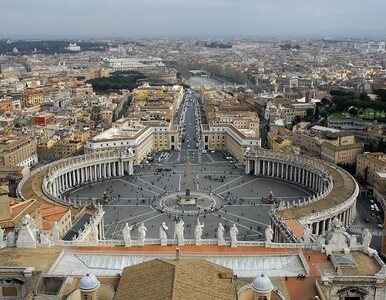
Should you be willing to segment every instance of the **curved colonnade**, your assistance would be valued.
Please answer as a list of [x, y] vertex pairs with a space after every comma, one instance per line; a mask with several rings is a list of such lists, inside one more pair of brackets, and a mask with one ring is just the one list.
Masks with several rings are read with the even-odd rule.
[[359, 187], [355, 180], [349, 173], [333, 164], [320, 160], [297, 155], [279, 153], [258, 149], [249, 149], [245, 154], [246, 163], [245, 168], [246, 173], [257, 175], [268, 176], [290, 181], [304, 186], [314, 191], [314, 196], [287, 203], [282, 202], [278, 209], [271, 214], [273, 228], [275, 232], [274, 236], [276, 241], [296, 241], [295, 237], [288, 234], [288, 229], [284, 228], [283, 223], [288, 224], [288, 220], [296, 220], [304, 227], [308, 226], [312, 231], [313, 234], [320, 235], [326, 233], [333, 219], [336, 217], [341, 221], [344, 227], [349, 227], [354, 220], [356, 215], [356, 202], [359, 192]]
[[[17, 190], [18, 197], [24, 200], [32, 198], [40, 200], [52, 200], [65, 205], [69, 205], [77, 207], [81, 207], [84, 203], [74, 200], [64, 199], [61, 195], [68, 190], [81, 185], [97, 181], [106, 178], [119, 177], [133, 174], [133, 162], [134, 156], [131, 148], [125, 151], [119, 151], [115, 150], [109, 151], [92, 153], [64, 159], [48, 164], [37, 169], [32, 172], [19, 183]], [[40, 189], [35, 190], [33, 187], [37, 188], [35, 184], [41, 184]], [[30, 191], [31, 186], [34, 194], [31, 198]], [[41, 178], [37, 183], [32, 181]]]
[[[249, 174], [269, 176], [302, 185], [315, 192], [313, 196], [290, 202], [281, 202], [280, 206], [271, 213], [272, 224], [275, 242], [300, 242], [299, 238], [294, 235], [289, 224], [292, 219], [301, 224], [303, 228], [309, 227], [313, 234], [320, 235], [326, 233], [333, 219], [337, 217], [345, 227], [351, 226], [356, 214], [356, 199], [359, 193], [358, 185], [352, 176], [341, 168], [327, 162], [302, 156], [271, 152], [260, 149], [248, 149], [245, 154], [245, 171]], [[65, 199], [61, 195], [68, 190], [78, 186], [103, 179], [133, 174], [133, 162], [134, 156], [132, 150], [122, 151], [116, 150], [87, 154], [60, 160], [34, 170], [19, 183], [17, 191], [19, 199], [27, 200], [32, 198], [43, 201], [54, 201], [67, 206], [80, 207], [85, 204], [80, 201]]]

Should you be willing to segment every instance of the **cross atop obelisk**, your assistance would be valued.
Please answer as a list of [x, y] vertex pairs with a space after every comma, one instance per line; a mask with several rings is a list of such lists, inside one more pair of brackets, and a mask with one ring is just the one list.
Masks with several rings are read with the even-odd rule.
[[189, 160], [188, 156], [186, 159], [184, 175], [185, 177], [185, 192], [186, 200], [188, 200], [190, 199], [191, 181], [191, 173]]

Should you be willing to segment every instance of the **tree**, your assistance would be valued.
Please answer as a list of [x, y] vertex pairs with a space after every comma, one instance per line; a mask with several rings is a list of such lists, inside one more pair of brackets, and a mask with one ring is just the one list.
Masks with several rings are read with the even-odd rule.
[[312, 117], [314, 114], [314, 110], [312, 108], [308, 108], [306, 111], [306, 116], [308, 117]]
[[330, 100], [326, 98], [322, 98], [321, 101], [322, 104], [324, 105], [328, 105], [328, 107], [331, 103], [331, 101]]
[[358, 115], [358, 111], [353, 105], [348, 111], [351, 115], [355, 116]]

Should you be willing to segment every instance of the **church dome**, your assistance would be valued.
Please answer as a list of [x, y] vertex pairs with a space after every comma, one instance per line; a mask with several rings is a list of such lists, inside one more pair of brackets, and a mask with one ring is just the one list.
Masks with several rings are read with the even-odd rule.
[[273, 290], [273, 286], [269, 278], [263, 274], [261, 274], [261, 276], [256, 277], [253, 282], [252, 285], [252, 289], [256, 292], [265, 293], [270, 292]]
[[90, 291], [95, 289], [99, 287], [100, 283], [96, 277], [92, 274], [87, 274], [81, 278], [79, 285], [79, 289], [82, 291]]

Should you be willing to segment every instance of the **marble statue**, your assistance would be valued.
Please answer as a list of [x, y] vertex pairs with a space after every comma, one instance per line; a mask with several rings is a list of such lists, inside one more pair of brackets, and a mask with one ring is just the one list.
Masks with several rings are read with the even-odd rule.
[[365, 229], [364, 230], [362, 234], [362, 246], [367, 249], [368, 248], [370, 247], [371, 239], [372, 239], [372, 235], [368, 229], [367, 228]]
[[271, 225], [268, 225], [268, 226], [265, 231], [265, 242], [267, 243], [271, 243], [273, 239], [273, 235], [274, 233], [271, 227]]
[[40, 244], [42, 246], [50, 247], [51, 246], [51, 242], [49, 238], [46, 233], [47, 232], [41, 231], [39, 232]]
[[27, 214], [23, 217], [21, 226], [17, 233], [16, 246], [16, 247], [21, 248], [36, 248], [38, 244], [38, 231], [35, 224], [34, 219], [32, 218]]
[[145, 242], [146, 235], [147, 231], [147, 229], [144, 224], [145, 223], [141, 223], [139, 227], [138, 228], [139, 236], [138, 245], [143, 246], [144, 246]]
[[125, 245], [125, 247], [130, 247], [131, 245], [131, 233], [130, 233], [133, 228], [133, 226], [128, 226], [128, 223], [126, 223], [122, 231], [124, 241]]
[[0, 249], [5, 247], [6, 245], [6, 243], [4, 241], [4, 231], [0, 226]]
[[57, 222], [55, 220], [55, 222], [52, 228], [51, 229], [51, 236], [53, 241], [58, 241], [60, 238], [60, 229]]
[[196, 245], [201, 245], [202, 243], [201, 239], [203, 231], [204, 226], [204, 222], [202, 225], [198, 219], [197, 224], [195, 228], [195, 235]]
[[307, 245], [311, 244], [311, 236], [312, 232], [308, 225], [306, 225], [306, 227], [304, 231], [303, 238], [304, 243]]
[[1, 244], [4, 240], [4, 231], [0, 226], [0, 242]]
[[6, 240], [6, 246], [9, 247], [14, 247], [16, 243], [16, 232], [14, 230], [10, 231], [7, 235]]
[[219, 225], [217, 229], [217, 235], [218, 241], [218, 245], [225, 245], [225, 241], [224, 234], [225, 230], [223, 225], [221, 224], [223, 223], [219, 223]]
[[167, 227], [165, 222], [163, 222], [159, 229], [159, 233], [161, 244], [162, 245], [167, 245], [167, 233], [168, 227]]
[[237, 235], [239, 232], [236, 226], [236, 224], [233, 224], [230, 230], [231, 246], [232, 247], [237, 247]]
[[92, 239], [94, 242], [98, 242], [99, 238], [99, 233], [97, 224], [96, 226], [95, 224], [92, 228]]
[[349, 252], [350, 246], [350, 237], [346, 231], [346, 229], [342, 226], [342, 222], [337, 218], [335, 217], [332, 221], [326, 234], [324, 247], [325, 247], [327, 255], [332, 253], [332, 251], [340, 251]]
[[175, 228], [175, 232], [177, 239], [177, 244], [180, 245], [184, 245], [184, 221], [181, 219], [180, 221], [176, 223]]

